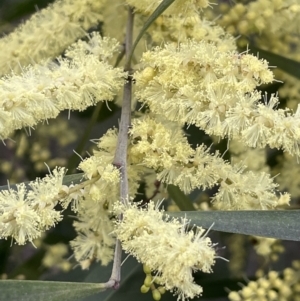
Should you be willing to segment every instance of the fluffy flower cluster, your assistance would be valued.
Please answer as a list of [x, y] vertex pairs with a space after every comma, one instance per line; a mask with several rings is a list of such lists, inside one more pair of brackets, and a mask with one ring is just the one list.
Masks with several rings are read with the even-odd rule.
[[[234, 51], [222, 51], [213, 43], [209, 43], [205, 41], [199, 42], [191, 40], [177, 46], [173, 44], [166, 44], [164, 48], [158, 47], [144, 53], [141, 61], [144, 67], [142, 71], [136, 73], [135, 75], [137, 90], [137, 96], [149, 105], [151, 110], [155, 112], [158, 111], [158, 103], [162, 104], [160, 109], [164, 108], [167, 118], [182, 122], [195, 123], [192, 116], [205, 108], [212, 109], [214, 105], [218, 105], [220, 113], [225, 111], [239, 100], [239, 96], [237, 92], [245, 93], [252, 92], [258, 85], [273, 82], [273, 73], [269, 70], [267, 61], [261, 60], [254, 56], [249, 54], [239, 54]], [[150, 78], [150, 70], [152, 70], [152, 74]], [[188, 112], [190, 116], [186, 116]]]
[[151, 111], [158, 114], [162, 112], [170, 120], [174, 120], [181, 123], [192, 123], [209, 129], [214, 128], [224, 119], [226, 111], [237, 103], [245, 93], [252, 92], [258, 84], [273, 82], [273, 73], [269, 71], [267, 62], [247, 54], [242, 55], [229, 51], [220, 51], [213, 43], [189, 41], [177, 47], [172, 44], [166, 44], [164, 48], [157, 47], [152, 51], [144, 52], [142, 60], [145, 69], [135, 75], [137, 90], [136, 95], [150, 107]]
[[92, 177], [100, 176], [100, 179], [86, 188], [88, 193], [93, 200], [102, 206], [109, 198], [114, 199], [114, 196], [118, 196], [118, 185], [120, 180], [120, 176], [119, 171], [116, 167], [109, 163], [100, 156], [91, 156], [80, 163], [79, 167], [85, 174], [88, 179], [92, 179]]
[[[74, 211], [77, 211], [78, 221], [74, 222], [74, 227], [77, 233], [76, 237], [70, 244], [74, 252], [74, 256], [83, 269], [87, 269], [94, 260], [101, 261], [102, 265], [107, 265], [113, 258], [113, 247], [115, 243], [115, 238], [111, 234], [113, 230], [113, 224], [109, 213], [115, 200], [120, 198], [119, 186], [120, 180], [120, 172], [112, 163], [117, 140], [116, 132], [113, 130], [109, 130], [105, 137], [100, 139], [97, 143], [99, 147], [99, 151], [95, 151], [95, 155], [84, 160], [79, 164], [79, 169], [83, 171], [86, 178], [93, 182], [74, 194], [69, 195], [67, 204], [71, 202]], [[135, 194], [138, 187], [138, 182], [137, 175], [131, 173], [129, 167], [129, 174], [131, 186], [131, 195]]]
[[199, 13], [195, 13], [195, 14], [188, 17], [185, 15], [173, 16], [160, 16], [152, 25], [149, 29], [149, 33], [154, 43], [159, 44], [163, 42], [185, 42], [189, 39], [192, 39], [196, 41], [203, 41], [212, 42], [216, 45], [219, 50], [225, 51], [229, 51], [236, 50], [236, 41], [233, 36], [225, 32], [223, 28], [205, 19], [200, 17]]
[[154, 169], [158, 172], [165, 169], [170, 169], [178, 163], [183, 164], [188, 164], [191, 156], [194, 154], [194, 150], [191, 148], [183, 134], [182, 130], [174, 123], [170, 122], [166, 124], [158, 121], [153, 118], [146, 116], [147, 117], [134, 119], [132, 122], [132, 127], [130, 130], [132, 145], [130, 148], [130, 155], [131, 159], [134, 164], [140, 164], [141, 162], [148, 167]]
[[267, 62], [249, 54], [239, 54], [227, 51], [221, 51], [212, 43], [191, 41], [182, 44], [178, 47], [168, 44], [163, 49], [158, 47], [151, 51], [144, 53], [142, 61], [144, 69], [135, 75], [137, 89], [136, 93], [140, 100], [149, 106], [150, 110], [157, 114], [163, 114], [168, 119], [183, 124], [183, 123], [194, 124], [204, 130], [210, 135], [225, 136], [241, 140], [250, 147], [264, 147], [268, 144], [272, 147], [281, 148], [293, 155], [300, 156], [300, 151], [298, 145], [300, 141], [300, 108], [294, 114], [288, 109], [275, 110], [278, 103], [277, 96], [271, 95], [269, 101], [265, 95], [264, 103], [260, 102], [261, 94], [254, 89], [257, 85], [273, 82], [273, 74], [268, 68]]
[[140, 208], [135, 204], [124, 204], [116, 203], [114, 209], [115, 213], [123, 213], [123, 221], [117, 221], [114, 232], [122, 244], [124, 250], [137, 258], [137, 260], [149, 267], [155, 273], [159, 280], [160, 284], [170, 291], [179, 295], [178, 300], [185, 300], [185, 298], [192, 298], [202, 294], [202, 287], [194, 283], [192, 273], [194, 271], [211, 272], [211, 268], [215, 262], [216, 254], [210, 239], [204, 234], [205, 230], [199, 227], [189, 231], [186, 229], [188, 225], [186, 220], [180, 221], [175, 219], [163, 218], [163, 211], [159, 211], [155, 206], [153, 202], [150, 202], [147, 209]]
[[[270, 209], [289, 202], [289, 197], [286, 193], [279, 198], [276, 194], [277, 185], [267, 173], [261, 172], [246, 171], [244, 166], [236, 165], [231, 165], [220, 157], [218, 153], [210, 154], [209, 149], [202, 145], [194, 149], [190, 146], [180, 126], [176, 123], [163, 121], [149, 116], [133, 119], [130, 131], [130, 144], [128, 150], [128, 168], [130, 196], [134, 196], [138, 188], [138, 182], [153, 173], [157, 180], [167, 184], [172, 184], [181, 188], [187, 194], [197, 188], [206, 189], [219, 185], [219, 190], [212, 199], [217, 208], [222, 210], [261, 209]], [[103, 178], [86, 188], [86, 192], [97, 204], [104, 205], [110, 209], [114, 199], [120, 198], [118, 189], [119, 177], [118, 172], [111, 164], [113, 160], [113, 154], [117, 141], [117, 131], [109, 130], [97, 143], [99, 150], [91, 157], [82, 162], [80, 167], [89, 179], [97, 175]]]
[[[216, 185], [220, 185], [218, 193], [214, 196], [212, 200], [219, 209], [227, 210], [238, 209], [269, 209], [274, 207], [282, 201], [277, 197], [275, 192], [278, 185], [274, 183], [272, 178], [264, 172], [257, 173], [250, 171], [245, 171], [245, 166], [234, 165], [230, 165], [221, 158], [218, 153], [210, 154], [208, 149], [203, 145], [198, 147], [194, 150], [188, 143], [179, 126], [175, 124], [162, 122], [149, 117], [133, 120], [130, 132], [132, 138], [129, 150], [129, 156], [135, 164], [141, 164], [156, 171], [158, 180], [170, 184], [179, 186], [186, 194], [197, 188], [205, 189], [210, 188]], [[281, 197], [288, 201], [285, 195]]]
[[[79, 169], [84, 171], [86, 178], [90, 179], [98, 175], [101, 178], [95, 183], [86, 188], [87, 192], [94, 201], [101, 205], [105, 204], [111, 210], [111, 206], [115, 200], [120, 198], [119, 191], [119, 185], [120, 177], [118, 168], [112, 164], [117, 143], [117, 136], [118, 132], [114, 129], [110, 129], [104, 136], [99, 139], [94, 141], [99, 149], [94, 151], [94, 155], [86, 159], [79, 165]], [[136, 193], [139, 186], [139, 182], [141, 181], [141, 175], [145, 173], [146, 167], [134, 165], [129, 156], [127, 169], [129, 185], [129, 192], [130, 196], [134, 196]]]
[[70, 44], [74, 43], [77, 39], [86, 35], [86, 30], [95, 25], [102, 20], [101, 11], [106, 1], [104, 0], [95, 1], [91, 0], [59, 0], [36, 13], [26, 22], [12, 33], [6, 36], [0, 40], [0, 49], [6, 49], [1, 53], [0, 62], [0, 76], [9, 73], [12, 69], [18, 74], [21, 70], [20, 66], [25, 66], [30, 64], [39, 62], [43, 59], [56, 57], [62, 53]]
[[40, 121], [57, 117], [60, 111], [67, 109], [70, 110], [82, 110], [100, 101], [107, 101], [112, 100], [114, 96], [122, 86], [124, 82], [125, 73], [120, 69], [111, 67], [105, 60], [109, 57], [108, 52], [116, 49], [118, 45], [115, 40], [102, 39], [99, 35], [93, 35], [89, 43], [85, 43], [81, 41], [71, 47], [67, 53], [73, 60], [59, 58], [57, 64], [51, 63], [31, 66], [25, 69], [22, 75], [13, 75], [0, 79], [0, 139], [7, 138], [12, 131], [26, 126], [32, 127]]
[[81, 192], [84, 199], [77, 205], [78, 215], [78, 221], [74, 221], [74, 227], [77, 233], [76, 238], [70, 242], [70, 244], [74, 252], [75, 259], [78, 261], [83, 269], [87, 269], [94, 260], [101, 261], [102, 265], [107, 265], [113, 258], [113, 247], [115, 243], [115, 238], [111, 234], [113, 230], [113, 224], [111, 220], [107, 209], [104, 204], [100, 204], [91, 198], [88, 192]]
[[16, 185], [16, 190], [12, 188], [0, 191], [0, 238], [6, 238], [10, 236], [15, 239], [16, 243], [22, 245], [29, 241], [41, 236], [42, 232], [54, 226], [59, 221], [62, 219], [61, 213], [55, 210], [54, 208], [58, 202], [57, 196], [63, 189], [62, 181], [66, 171], [64, 168], [55, 168], [51, 174], [42, 179], [38, 179], [34, 182], [30, 182], [27, 187], [24, 183]]

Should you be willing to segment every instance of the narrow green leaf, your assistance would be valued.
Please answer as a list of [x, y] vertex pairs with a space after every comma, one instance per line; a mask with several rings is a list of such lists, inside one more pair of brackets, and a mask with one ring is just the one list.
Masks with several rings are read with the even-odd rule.
[[174, 201], [181, 211], [194, 211], [195, 209], [193, 205], [191, 200], [176, 186], [172, 185], [168, 185], [167, 190], [170, 196]]
[[212, 229], [217, 231], [261, 236], [294, 241], [300, 241], [300, 210], [279, 210], [261, 211], [256, 210], [252, 211], [200, 211], [178, 212], [167, 212], [168, 215], [176, 217], [185, 217], [191, 220], [191, 225], [197, 225], [207, 229], [212, 226]]
[[[76, 184], [81, 182], [83, 177], [83, 173], [78, 173], [80, 174], [74, 174], [65, 176], [63, 179], [63, 185], [70, 185], [71, 183]], [[10, 188], [15, 190], [17, 189], [15, 184], [12, 184], [11, 186], [10, 184], [8, 188], [8, 185], [0, 186], [0, 190], [8, 190]], [[24, 183], [27, 187], [29, 190], [30, 188], [28, 184], [31, 182], [29, 181], [24, 182]]]
[[250, 52], [256, 55], [258, 53], [260, 58], [264, 58], [268, 61], [270, 66], [275, 66], [295, 77], [300, 79], [300, 63], [291, 59], [285, 57], [256, 47], [250, 44], [249, 47]]
[[137, 45], [143, 35], [154, 21], [175, 1], [176, 0], [165, 0], [161, 2], [161, 3], [152, 14], [144, 24], [136, 39], [134, 43], [129, 57], [129, 61], [131, 60], [132, 56]]
[[19, 301], [69, 301], [77, 300], [83, 297], [95, 294], [105, 289], [104, 284], [102, 283], [87, 283], [44, 281], [16, 280], [0, 280], [0, 300]]

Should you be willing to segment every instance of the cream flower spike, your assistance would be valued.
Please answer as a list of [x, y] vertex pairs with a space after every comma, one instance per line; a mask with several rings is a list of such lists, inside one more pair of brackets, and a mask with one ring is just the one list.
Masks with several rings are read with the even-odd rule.
[[163, 210], [159, 210], [152, 201], [148, 204], [148, 208], [139, 208], [137, 204], [130, 203], [122, 204], [119, 202], [114, 205], [114, 210], [116, 214], [122, 213], [123, 221], [116, 221], [116, 226], [114, 232], [121, 243], [124, 250], [137, 258], [138, 261], [146, 265], [155, 274], [154, 279], [158, 278], [161, 285], [178, 296], [178, 300], [185, 300], [202, 294], [202, 287], [194, 282], [192, 271], [199, 271], [210, 273], [217, 257], [213, 244], [204, 229], [197, 227], [187, 231], [187, 226], [189, 223], [186, 219], [180, 220], [164, 216]]

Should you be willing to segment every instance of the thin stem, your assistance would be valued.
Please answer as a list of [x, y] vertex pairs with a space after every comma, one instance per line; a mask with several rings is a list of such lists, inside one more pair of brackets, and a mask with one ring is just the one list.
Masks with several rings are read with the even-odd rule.
[[79, 184], [77, 184], [69, 189], [68, 192], [64, 192], [64, 191], [59, 192], [57, 196], [52, 199], [52, 202], [58, 201], [79, 190], [84, 188], [85, 187], [94, 183], [99, 180], [101, 176], [100, 175], [96, 175], [98, 176], [91, 178], [93, 179], [87, 180]]
[[[123, 101], [122, 103], [121, 118], [119, 126], [119, 131], [116, 151], [113, 164], [120, 169], [120, 198], [123, 203], [128, 199], [129, 191], [128, 185], [127, 164], [128, 130], [130, 126], [131, 120], [131, 107], [132, 87], [131, 68], [131, 64], [129, 59], [128, 59], [131, 52], [132, 47], [133, 31], [133, 24], [134, 16], [133, 9], [129, 6], [128, 11], [127, 27], [126, 30], [125, 49], [126, 63], [123, 69], [129, 73], [127, 81], [124, 86]], [[118, 288], [120, 283], [121, 275], [121, 258], [122, 252], [121, 245], [119, 239], [116, 242], [113, 266], [111, 276], [109, 282], [113, 279], [114, 283], [113, 288]], [[119, 217], [121, 220], [122, 216]]]
[[114, 285], [112, 286], [114, 289], [118, 289], [120, 284], [121, 276], [121, 261], [122, 249], [120, 241], [117, 238], [116, 242], [115, 249], [113, 266], [111, 276], [109, 280], [109, 281], [113, 280], [114, 281]]

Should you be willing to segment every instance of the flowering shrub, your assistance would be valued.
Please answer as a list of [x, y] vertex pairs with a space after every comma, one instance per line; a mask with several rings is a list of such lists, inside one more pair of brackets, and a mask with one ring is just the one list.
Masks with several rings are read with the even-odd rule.
[[[78, 295], [68, 283], [64, 291], [49, 292], [49, 301], [56, 294], [62, 300], [71, 300], [102, 289], [118, 289], [121, 284], [121, 262], [122, 250], [143, 265], [145, 281], [140, 283], [141, 293], [152, 292], [153, 300], [159, 300], [167, 290], [180, 301], [202, 296], [205, 290], [197, 280], [196, 272], [212, 273], [222, 258], [227, 270], [241, 277], [241, 266], [235, 262], [237, 252], [241, 253], [244, 238], [239, 238], [240, 245], [234, 249], [235, 242], [228, 240], [229, 255], [207, 236], [210, 229], [251, 235], [256, 253], [264, 258], [265, 268], [285, 250], [279, 239], [299, 240], [297, 211], [286, 211], [288, 204], [298, 207], [299, 181], [288, 178], [298, 173], [300, 130], [299, 88], [296, 78], [299, 65], [297, 26], [289, 20], [299, 20], [300, 7], [296, 0], [284, 1], [257, 0], [229, 5], [223, 0], [217, 6], [205, 0], [123, 1], [58, 0], [46, 8], [38, 11], [20, 26], [0, 39], [0, 77], [0, 138], [9, 150], [10, 139], [22, 129], [40, 129], [42, 122], [50, 123], [48, 131], [60, 145], [70, 143], [80, 136], [65, 125], [52, 130], [51, 121], [63, 111], [82, 111], [94, 106], [90, 122], [76, 150], [80, 163], [72, 157], [61, 165], [49, 159], [52, 148], [37, 144], [28, 152], [37, 172], [42, 170], [40, 163], [45, 161], [49, 174], [26, 183], [21, 179], [19, 184], [0, 187], [0, 238], [21, 245], [28, 243], [46, 252], [40, 262], [44, 267], [68, 270], [72, 265], [63, 258], [68, 252], [65, 244], [49, 245], [43, 239], [50, 229], [67, 220], [72, 210], [74, 236], [69, 243], [74, 258], [83, 270], [92, 266], [112, 264], [111, 276], [106, 282], [78, 286]], [[299, 289], [298, 264], [294, 263], [293, 269], [286, 268], [282, 276], [274, 271], [259, 276], [240, 289], [224, 291], [230, 300], [297, 300]], [[102, 103], [115, 112], [120, 105], [121, 118], [114, 126], [101, 131], [105, 134], [91, 137], [91, 130], [100, 114]], [[0, 281], [0, 296], [14, 296], [15, 281]], [[240, 49], [250, 43], [269, 54], [272, 62], [251, 53], [251, 49]], [[96, 145], [91, 153], [83, 153], [88, 136]], [[22, 136], [18, 153], [25, 153], [28, 138]], [[14, 168], [4, 161], [0, 170], [6, 174]], [[277, 60], [284, 68], [274, 72], [272, 65]], [[252, 215], [243, 221], [241, 209]], [[232, 210], [235, 218], [228, 221], [226, 214]], [[39, 287], [47, 289], [47, 282], [36, 282]], [[80, 175], [67, 175], [76, 167]], [[274, 152], [280, 156], [275, 163], [267, 162], [274, 159]], [[267, 92], [279, 86], [279, 93]], [[279, 221], [273, 218], [280, 212]], [[280, 103], [281, 94], [286, 104]], [[289, 60], [277, 54], [282, 52]], [[287, 68], [292, 63], [297, 67]]]

